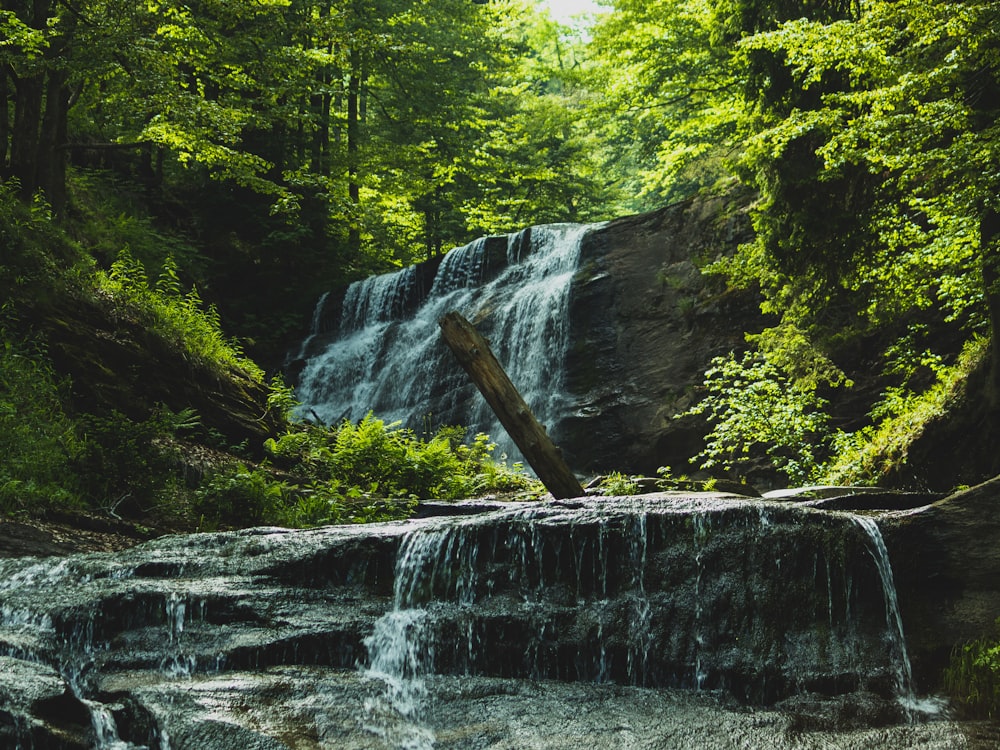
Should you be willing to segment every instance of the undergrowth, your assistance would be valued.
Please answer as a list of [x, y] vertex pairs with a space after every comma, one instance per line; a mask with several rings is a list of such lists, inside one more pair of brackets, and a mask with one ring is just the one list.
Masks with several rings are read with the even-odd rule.
[[151, 286], [144, 265], [133, 257], [127, 246], [121, 250], [108, 272], [98, 271], [95, 276], [99, 296], [104, 298], [123, 316], [137, 321], [201, 364], [224, 370], [230, 369], [242, 372], [258, 382], [263, 382], [265, 376], [260, 367], [245, 355], [238, 343], [226, 337], [222, 329], [218, 312], [213, 305], [205, 306], [196, 288], [192, 287], [185, 293], [178, 275], [176, 264], [170, 256], [165, 261], [155, 285]]
[[242, 517], [256, 522], [293, 527], [388, 520], [408, 517], [421, 499], [454, 500], [496, 491], [540, 495], [541, 484], [526, 475], [518, 464], [511, 466], [491, 459], [495, 447], [483, 433], [466, 445], [464, 428], [445, 427], [427, 441], [409, 430], [369, 415], [357, 423], [346, 421], [332, 428], [302, 423], [291, 425], [283, 435], [265, 441], [270, 460], [255, 468], [239, 463], [215, 473], [198, 491], [194, 510], [203, 526], [230, 524]]
[[928, 423], [945, 415], [960, 395], [970, 375], [986, 356], [988, 339], [977, 337], [967, 342], [953, 366], [936, 366], [936, 379], [931, 387], [918, 394], [901, 388], [888, 389], [883, 398], [871, 411], [873, 424], [854, 433], [837, 433], [834, 437], [835, 454], [822, 473], [822, 481], [833, 484], [847, 484], [877, 481], [906, 461], [909, 447], [922, 433]]
[[1000, 714], [1000, 620], [998, 620], [994, 634], [956, 647], [952, 654], [950, 664], [944, 674], [944, 685], [952, 700], [952, 705], [956, 707], [965, 715], [972, 718], [996, 719]]
[[750, 351], [738, 360], [734, 354], [716, 358], [704, 377], [705, 396], [686, 413], [706, 416], [711, 426], [704, 450], [694, 458], [704, 470], [740, 471], [762, 459], [792, 483], [819, 483], [841, 485], [876, 483], [906, 463], [910, 447], [932, 421], [945, 415], [962, 394], [965, 383], [986, 355], [988, 339], [976, 337], [967, 342], [954, 364], [946, 365], [936, 358], [921, 362], [935, 374], [931, 385], [918, 391], [902, 386], [887, 388], [869, 412], [869, 425], [852, 432], [831, 429], [831, 418], [827, 411], [828, 402], [819, 395], [819, 386], [830, 388], [850, 385], [849, 381], [827, 377], [827, 382], [795, 376], [784, 363], [771, 361], [771, 351]]
[[63, 405], [66, 383], [59, 380], [41, 352], [26, 345], [13, 342], [5, 329], [0, 328], [0, 457], [0, 513], [10, 515], [33, 509], [80, 504], [80, 492], [72, 466], [84, 451], [75, 421], [66, 412]]
[[[118, 412], [89, 413], [71, 398], [72, 383], [58, 374], [30, 317], [21, 313], [29, 303], [66, 294], [93, 295], [116, 319], [144, 327], [171, 345], [178, 362], [194, 361], [227, 378], [237, 373], [263, 383], [265, 373], [224, 334], [216, 308], [203, 303], [195, 287], [186, 288], [169, 253], [158, 260], [143, 227], [126, 220], [107, 223], [96, 247], [86, 250], [87, 227], [75, 225], [81, 236], [71, 239], [59, 226], [42, 200], [26, 206], [16, 198], [16, 184], [0, 182], [0, 240], [4, 254], [0, 277], [0, 515], [42, 515], [52, 510], [76, 509], [149, 522], [165, 521], [173, 528], [211, 528], [269, 524], [295, 527], [404, 518], [421, 499], [451, 500], [491, 492], [540, 494], [541, 486], [515, 466], [492, 460], [493, 446], [486, 435], [475, 435], [467, 445], [463, 428], [447, 427], [428, 439], [370, 415], [357, 423], [345, 422], [330, 428], [291, 422], [296, 403], [293, 391], [277, 379], [271, 381], [265, 409], [287, 428], [266, 442], [263, 460], [251, 464], [249, 455], [262, 456], [244, 443], [232, 445], [190, 408], [174, 413], [162, 405], [149, 404], [144, 419]], [[143, 242], [140, 259], [129, 250], [129, 240]], [[154, 281], [146, 272], [152, 261], [162, 267]], [[99, 270], [114, 248], [118, 255], [106, 270]]]

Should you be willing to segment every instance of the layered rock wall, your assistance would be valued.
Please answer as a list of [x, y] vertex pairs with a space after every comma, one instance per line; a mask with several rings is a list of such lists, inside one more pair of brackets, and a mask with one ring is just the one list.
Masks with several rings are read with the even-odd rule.
[[566, 362], [566, 383], [576, 405], [560, 426], [558, 439], [573, 466], [581, 470], [620, 470], [651, 474], [666, 464], [679, 473], [689, 471], [688, 459], [701, 449], [705, 426], [701, 418], [677, 418], [697, 400], [703, 375], [713, 357], [746, 347], [745, 332], [758, 332], [764, 325], [756, 292], [727, 290], [723, 280], [706, 274], [705, 268], [753, 237], [747, 212], [751, 197], [743, 191], [720, 196], [693, 198], [655, 212], [616, 220], [586, 236], [581, 251], [580, 269], [573, 284], [571, 302], [571, 343]]

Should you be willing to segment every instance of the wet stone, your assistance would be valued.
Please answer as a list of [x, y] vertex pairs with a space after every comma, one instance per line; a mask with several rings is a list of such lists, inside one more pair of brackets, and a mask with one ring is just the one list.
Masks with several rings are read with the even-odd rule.
[[473, 513], [295, 532], [271, 529], [162, 538], [119, 553], [83, 554], [65, 558], [0, 560], [0, 736], [30, 748], [35, 731], [67, 737], [45, 747], [95, 746], [98, 750], [249, 748], [420, 748], [827, 747], [960, 747], [961, 728], [913, 707], [930, 705], [912, 674], [890, 561], [877, 521], [852, 514], [716, 493], [695, 495], [658, 494], [624, 498], [584, 498], [564, 503], [505, 504]]

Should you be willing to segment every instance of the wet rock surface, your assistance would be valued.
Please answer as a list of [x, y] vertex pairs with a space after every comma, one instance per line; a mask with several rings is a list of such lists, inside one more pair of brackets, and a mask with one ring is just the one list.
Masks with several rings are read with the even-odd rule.
[[681, 473], [689, 467], [689, 459], [702, 449], [707, 427], [702, 417], [677, 418], [699, 399], [698, 391], [713, 357], [746, 349], [745, 332], [759, 332], [766, 324], [756, 292], [727, 290], [725, 284], [701, 271], [706, 265], [730, 254], [754, 236], [747, 210], [753, 198], [743, 191], [716, 196], [692, 198], [650, 213], [618, 219], [590, 233], [582, 243], [578, 271], [573, 280], [569, 309], [570, 343], [565, 360], [565, 384], [571, 398], [570, 410], [554, 434], [570, 465], [579, 470], [597, 472], [613, 470], [654, 475], [660, 466], [672, 466]]
[[0, 560], [0, 738], [16, 738], [10, 747], [284, 748], [687, 747], [967, 747], [964, 728], [941, 720], [908, 726], [904, 698], [915, 698], [901, 665], [905, 652], [894, 625], [870, 530], [849, 514], [726, 495], [659, 494], [627, 498], [586, 498], [560, 503], [481, 503], [464, 514], [361, 527], [347, 526], [293, 532], [277, 529], [167, 537], [120, 552]]

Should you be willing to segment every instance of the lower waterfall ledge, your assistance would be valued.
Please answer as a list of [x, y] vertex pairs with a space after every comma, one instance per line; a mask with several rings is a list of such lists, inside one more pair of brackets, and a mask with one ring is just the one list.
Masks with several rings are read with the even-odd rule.
[[[575, 499], [569, 502], [480, 504], [472, 514], [300, 531], [265, 529], [161, 538], [121, 552], [0, 560], [0, 740], [0, 746], [167, 750], [222, 747], [468, 748], [685, 746], [684, 737], [705, 737], [696, 747], [722, 747], [743, 736], [751, 747], [812, 747], [803, 738], [832, 737], [825, 747], [975, 747], [959, 741], [969, 726], [906, 710], [914, 696], [901, 695], [907, 646], [918, 694], [934, 693], [936, 656], [987, 613], [996, 582], [987, 548], [998, 532], [990, 517], [1000, 483], [990, 483], [931, 505], [876, 514], [863, 522], [855, 514], [794, 503], [706, 493]], [[382, 699], [393, 679], [420, 681], [412, 711]], [[55, 703], [74, 709], [66, 727], [47, 720]], [[26, 696], [25, 685], [37, 686], [38, 700]]]

